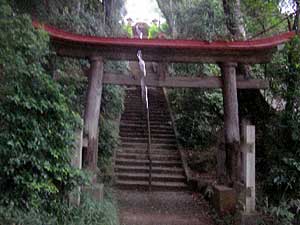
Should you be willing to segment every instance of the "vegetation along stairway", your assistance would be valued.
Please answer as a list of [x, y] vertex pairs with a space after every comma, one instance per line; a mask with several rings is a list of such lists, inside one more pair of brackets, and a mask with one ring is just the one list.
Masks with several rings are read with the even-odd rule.
[[[121, 141], [121, 145], [116, 154], [115, 162], [116, 182], [117, 186], [122, 189], [149, 189], [149, 159], [147, 149], [148, 138], [147, 129], [147, 120], [142, 101], [140, 88], [126, 89], [125, 106], [125, 110], [121, 118], [120, 133]], [[150, 118], [151, 136], [152, 142], [151, 147], [152, 169], [152, 190], [171, 191], [183, 190], [187, 187], [185, 182], [186, 180], [179, 151], [178, 152], [176, 141], [166, 100], [162, 89], [149, 89], [148, 94], [149, 98]]]

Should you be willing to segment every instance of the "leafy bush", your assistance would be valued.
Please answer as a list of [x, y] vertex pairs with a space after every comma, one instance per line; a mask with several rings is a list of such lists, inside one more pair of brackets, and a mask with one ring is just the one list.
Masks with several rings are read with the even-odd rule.
[[48, 213], [41, 209], [33, 209], [27, 210], [16, 208], [12, 206], [8, 207], [0, 207], [0, 224], [7, 225], [72, 225], [118, 225], [118, 221], [117, 212], [114, 201], [111, 197], [105, 197], [104, 201], [98, 202], [87, 196], [84, 196], [81, 203], [79, 207], [67, 204], [67, 203], [60, 204], [59, 208], [57, 209], [58, 213]]
[[127, 24], [128, 25], [123, 25], [123, 27], [122, 27], [124, 32], [127, 34], [127, 37], [132, 38], [133, 36], [133, 30], [131, 25]]
[[268, 160], [266, 164], [270, 170], [265, 186], [267, 193], [274, 193], [274, 191], [281, 194], [274, 196], [272, 199], [276, 202], [282, 201], [282, 199], [295, 199], [300, 198], [300, 142], [299, 138], [300, 130], [300, 103], [299, 99], [300, 93], [300, 38], [296, 37], [291, 43], [287, 44], [285, 48], [276, 58], [269, 72], [272, 74], [273, 80], [272, 90], [271, 94], [282, 102], [281, 111], [278, 111], [276, 117], [272, 119], [268, 125], [268, 131], [266, 139], [266, 155]]
[[38, 207], [42, 199], [46, 201], [59, 200], [81, 180], [82, 176], [80, 172], [72, 168], [70, 164], [70, 152], [73, 142], [73, 131], [77, 125], [78, 117], [68, 106], [66, 98], [61, 93], [60, 86], [45, 72], [43, 65], [47, 64], [46, 57], [49, 53], [48, 45], [49, 37], [43, 31], [35, 30], [29, 17], [22, 15], [15, 15], [5, 0], [0, 0], [0, 65], [1, 69], [0, 98], [0, 162], [1, 166], [0, 175], [0, 203], [5, 204], [12, 203], [28, 207], [32, 205]]
[[160, 30], [158, 26], [157, 25], [153, 23], [149, 28], [148, 33], [148, 38], [150, 39], [157, 38], [158, 34]]
[[60, 57], [55, 57], [55, 70], [53, 76], [56, 81], [60, 84], [62, 90], [62, 94], [66, 97], [67, 101], [72, 110], [78, 113], [83, 117], [84, 113], [84, 109], [86, 98], [86, 92], [87, 88], [88, 80], [83, 72], [82, 68], [82, 64], [87, 63], [85, 60], [68, 59]]
[[172, 107], [176, 115], [176, 125], [179, 131], [181, 140], [180, 140], [183, 146], [194, 149], [201, 148], [205, 148], [212, 144], [216, 140], [217, 136], [217, 131], [220, 127], [222, 123], [222, 117], [223, 113], [222, 108], [222, 97], [221, 93], [216, 91], [212, 92], [203, 91], [194, 89], [190, 90], [183, 89], [181, 90], [175, 90], [170, 92], [170, 96]]
[[124, 92], [123, 88], [116, 86], [106, 85], [103, 90], [101, 112], [99, 124], [100, 128], [99, 135], [99, 158], [98, 165], [101, 172], [101, 176], [104, 181], [109, 181], [113, 173], [112, 162], [114, 152], [119, 143], [119, 120], [124, 107], [124, 102], [123, 104], [124, 96]]

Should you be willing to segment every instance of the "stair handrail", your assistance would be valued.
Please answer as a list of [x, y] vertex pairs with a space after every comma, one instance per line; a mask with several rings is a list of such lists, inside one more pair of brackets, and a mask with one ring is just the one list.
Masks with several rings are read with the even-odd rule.
[[141, 79], [141, 91], [144, 108], [144, 112], [146, 112], [147, 122], [147, 130], [148, 138], [147, 149], [149, 164], [149, 189], [151, 192], [152, 188], [152, 164], [151, 145], [151, 133], [150, 118], [150, 114], [148, 100], [148, 94], [147, 87], [145, 84], [145, 79], [144, 75]]
[[[141, 92], [144, 109], [143, 111], [146, 112], [147, 122], [147, 128], [148, 138], [147, 149], [149, 164], [149, 191], [153, 190], [152, 189], [152, 165], [151, 146], [151, 136], [150, 117], [149, 107], [148, 96], [148, 89], [146, 85], [145, 79], [147, 74], [146, 73], [146, 68], [145, 63], [142, 57], [142, 51], [140, 50], [138, 50], [137, 55], [139, 62], [140, 69], [143, 73], [143, 75], [141, 77]], [[141, 40], [143, 38], [143, 34], [137, 24], [136, 29], [136, 30]]]

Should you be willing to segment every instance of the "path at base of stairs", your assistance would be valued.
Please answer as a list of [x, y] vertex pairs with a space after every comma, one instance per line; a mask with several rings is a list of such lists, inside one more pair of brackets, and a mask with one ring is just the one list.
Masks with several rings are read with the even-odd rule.
[[158, 192], [136, 191], [132, 190], [128, 191], [124, 190], [117, 190], [117, 196], [119, 208], [120, 225], [211, 225], [213, 224], [212, 220], [208, 214], [209, 210], [208, 203], [204, 200], [195, 200], [190, 192], [186, 191], [168, 192]]

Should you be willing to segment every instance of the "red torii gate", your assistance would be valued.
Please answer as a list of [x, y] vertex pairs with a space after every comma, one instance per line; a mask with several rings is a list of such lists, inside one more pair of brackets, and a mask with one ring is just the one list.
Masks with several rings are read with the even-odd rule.
[[84, 132], [87, 142], [87, 150], [84, 156], [84, 167], [94, 172], [97, 170], [98, 140], [98, 125], [101, 101], [102, 88], [102, 84], [134, 85], [140, 85], [140, 81], [136, 80], [129, 76], [122, 76], [115, 74], [104, 74], [103, 69], [103, 60], [137, 60], [136, 52], [141, 49], [143, 53], [143, 57], [145, 61], [159, 62], [163, 64], [170, 62], [193, 62], [214, 63], [220, 65], [222, 76], [190, 78], [186, 77], [171, 78], [167, 73], [163, 66], [159, 66], [159, 78], [152, 74], [148, 74], [146, 81], [147, 86], [162, 87], [218, 88], [223, 88], [224, 114], [224, 126], [225, 144], [229, 149], [233, 150], [236, 143], [240, 143], [240, 135], [238, 111], [237, 89], [262, 89], [268, 87], [268, 82], [263, 80], [246, 79], [241, 76], [237, 76], [236, 69], [238, 63], [253, 64], [270, 62], [273, 54], [277, 51], [277, 46], [289, 41], [296, 34], [292, 31], [268, 38], [245, 41], [214, 41], [214, 42], [190, 40], [145, 39], [112, 38], [89, 36], [85, 36], [71, 33], [46, 25], [41, 25], [35, 21], [33, 26], [42, 28], [49, 33], [51, 42], [57, 54], [61, 56], [83, 58], [89, 59], [91, 64], [88, 79], [89, 80], [87, 98], [87, 104], [85, 109], [84, 124]]

